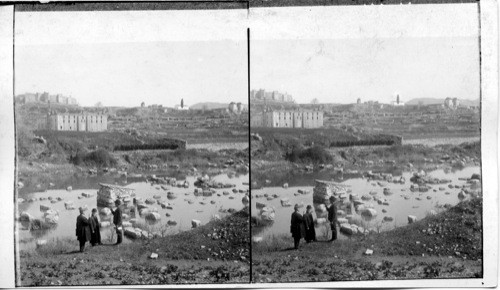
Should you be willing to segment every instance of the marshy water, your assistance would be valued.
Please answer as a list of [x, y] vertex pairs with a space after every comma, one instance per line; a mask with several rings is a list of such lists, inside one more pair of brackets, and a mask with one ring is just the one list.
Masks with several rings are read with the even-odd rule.
[[[413, 172], [403, 172], [402, 176], [406, 180], [403, 184], [386, 182], [381, 182], [382, 186], [375, 180], [369, 180], [360, 176], [343, 180], [339, 183], [346, 185], [350, 194], [355, 194], [359, 196], [369, 195], [371, 200], [363, 200], [366, 207], [375, 209], [377, 213], [375, 217], [367, 217], [355, 211], [354, 206], [350, 205], [347, 210], [347, 214], [352, 214], [352, 220], [365, 228], [380, 231], [388, 230], [408, 224], [408, 215], [414, 215], [419, 220], [425, 217], [432, 211], [439, 212], [445, 210], [445, 206], [454, 206], [463, 199], [470, 198], [466, 193], [464, 197], [458, 195], [464, 185], [472, 189], [482, 189], [480, 184], [470, 186], [465, 179], [471, 178], [472, 174], [480, 174], [480, 167], [474, 166], [456, 170], [450, 170], [440, 169], [427, 172], [427, 176], [440, 179], [446, 179], [452, 182], [441, 184], [428, 184], [430, 188], [427, 192], [412, 191], [410, 188], [413, 183], [409, 180], [413, 176]], [[261, 226], [252, 228], [253, 236], [265, 238], [274, 235], [290, 234], [290, 221], [294, 203], [304, 206], [298, 211], [303, 215], [307, 205], [312, 205], [314, 209], [319, 205], [313, 203], [313, 192], [314, 186], [295, 186], [290, 188], [276, 187], [267, 187], [252, 191], [251, 203], [253, 216], [257, 216], [260, 211], [256, 206], [257, 201], [269, 208], [273, 208], [275, 212], [275, 218], [274, 222]], [[325, 233], [329, 223], [315, 225], [318, 239], [326, 239]], [[288, 199], [291, 206], [285, 207], [280, 203], [283, 198]], [[317, 178], [313, 173], [305, 176], [311, 181]], [[377, 197], [387, 202], [381, 205], [373, 198]], [[384, 194], [384, 188], [389, 188], [391, 194]], [[342, 239], [349, 238], [339, 233], [338, 237]], [[317, 217], [318, 212], [313, 211], [313, 217]], [[299, 190], [307, 192], [304, 194], [298, 193]], [[269, 197], [263, 197], [264, 193]], [[273, 195], [278, 196], [271, 199]]]
[[[235, 187], [222, 189], [214, 189], [215, 193], [211, 196], [198, 196], [194, 195], [196, 177], [189, 176], [185, 179], [191, 185], [187, 188], [181, 188], [169, 185], [162, 188], [160, 184], [145, 182], [143, 178], [130, 183], [123, 179], [118, 185], [135, 190], [136, 197], [145, 200], [152, 197], [169, 203], [169, 208], [163, 208], [158, 204], [153, 204], [149, 206], [160, 214], [161, 219], [153, 223], [140, 216], [137, 210], [128, 213], [131, 218], [135, 218], [151, 232], [159, 232], [164, 235], [173, 234], [192, 228], [191, 220], [195, 219], [201, 221], [201, 225], [206, 224], [217, 215], [221, 218], [228, 214], [228, 211], [241, 210], [244, 206], [242, 199], [248, 192], [249, 175], [223, 174], [212, 177], [214, 181], [236, 185]], [[18, 203], [18, 213], [26, 212], [37, 218], [43, 220], [44, 212], [40, 210], [40, 205], [45, 205], [58, 212], [59, 216], [58, 224], [46, 230], [29, 230], [29, 223], [20, 221], [16, 222], [20, 250], [35, 247], [37, 238], [49, 241], [55, 238], [75, 238], [76, 219], [79, 214], [78, 208], [82, 206], [88, 206], [86, 215], [90, 214], [92, 208], [102, 209], [97, 207], [97, 189], [100, 185], [92, 183], [88, 189], [74, 189], [70, 191], [63, 189], [48, 190], [43, 192], [35, 192], [21, 196], [26, 201]], [[113, 234], [113, 225], [101, 229], [102, 242], [111, 244], [110, 238]], [[112, 221], [112, 216], [99, 215], [100, 221]], [[75, 209], [66, 209], [65, 202], [72, 201]], [[173, 192], [176, 197], [172, 199], [167, 197], [167, 192]], [[92, 194], [89, 198], [81, 194]], [[123, 242], [131, 242], [126, 237]], [[57, 202], [52, 203], [48, 197]], [[58, 197], [63, 200], [57, 201]]]

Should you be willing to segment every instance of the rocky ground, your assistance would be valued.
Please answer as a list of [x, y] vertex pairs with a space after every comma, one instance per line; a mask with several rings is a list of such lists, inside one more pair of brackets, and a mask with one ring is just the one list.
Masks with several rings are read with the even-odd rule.
[[[254, 282], [329, 281], [360, 280], [438, 278], [482, 278], [482, 198], [476, 198], [462, 202], [448, 210], [435, 216], [430, 216], [413, 224], [386, 232], [343, 240], [338, 240], [332, 243], [324, 241], [302, 245], [299, 250], [292, 250], [293, 240], [289, 236], [277, 237], [270, 243], [262, 242], [252, 244], [252, 276]], [[367, 250], [372, 250], [374, 254], [366, 255]]]
[[[220, 220], [215, 220], [198, 228], [171, 236], [148, 240], [144, 240], [118, 246], [105, 245], [88, 248], [83, 254], [76, 251], [78, 247], [77, 241], [59, 241], [54, 244], [45, 245], [30, 251], [21, 251], [20, 256], [18, 286], [83, 285], [108, 285], [207, 283], [248, 283], [250, 278], [249, 255], [250, 236], [249, 231], [249, 214], [244, 210]], [[157, 258], [151, 259], [152, 252], [158, 254]]]
[[253, 189], [263, 186], [280, 186], [284, 183], [289, 183], [290, 186], [301, 185], [313, 185], [315, 178], [310, 178], [310, 184], [294, 184], [295, 180], [308, 174], [313, 174], [318, 177], [330, 179], [340, 173], [348, 175], [350, 171], [361, 173], [367, 171], [390, 173], [397, 175], [406, 170], [420, 170], [429, 171], [441, 168], [462, 168], [466, 166], [479, 166], [481, 156], [480, 151], [480, 142], [464, 143], [457, 145], [445, 144], [430, 146], [417, 144], [386, 146], [369, 146], [325, 149], [332, 158], [327, 162], [292, 162], [285, 160], [285, 150], [276, 145], [270, 147], [267, 141], [252, 140], [251, 164]]

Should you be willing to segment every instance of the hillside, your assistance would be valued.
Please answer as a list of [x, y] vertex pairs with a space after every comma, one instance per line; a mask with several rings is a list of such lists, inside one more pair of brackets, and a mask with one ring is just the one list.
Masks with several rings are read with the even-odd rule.
[[214, 109], [227, 108], [229, 104], [225, 103], [211, 102], [200, 102], [202, 103], [197, 103], [193, 105], [190, 106], [190, 109], [194, 110], [197, 109], [205, 109], [203, 108], [210, 110]]
[[[443, 97], [443, 99], [435, 98], [415, 98], [405, 103], [408, 105], [418, 105], [420, 101], [424, 105], [439, 104], [443, 104], [445, 100]], [[474, 100], [464, 99], [459, 99], [461, 105], [472, 106], [479, 106], [480, 102], [479, 98]]]

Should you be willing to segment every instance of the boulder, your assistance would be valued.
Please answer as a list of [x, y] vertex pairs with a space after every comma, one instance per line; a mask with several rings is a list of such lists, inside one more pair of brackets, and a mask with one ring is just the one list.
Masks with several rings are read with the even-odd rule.
[[145, 201], [146, 204], [151, 204], [149, 205], [154, 204], [156, 203], [155, 199], [151, 198], [147, 198]]
[[68, 191], [72, 191], [72, 186], [68, 186], [66, 190]]
[[360, 198], [365, 201], [368, 201], [372, 199], [373, 198], [369, 195], [365, 195], [367, 194], [364, 195]]
[[260, 215], [261, 219], [267, 221], [274, 221], [275, 219], [275, 214], [274, 210], [266, 207], [262, 209]]
[[266, 205], [262, 203], [258, 202], [256, 202], [256, 207], [257, 209], [261, 209], [265, 207], [266, 207]]
[[168, 220], [167, 223], [168, 225], [173, 226], [177, 225], [177, 222], [173, 220]]
[[413, 215], [408, 215], [408, 223], [411, 224], [417, 221], [417, 217]]
[[67, 210], [71, 210], [75, 209], [75, 207], [72, 201], [68, 201], [64, 203], [65, 207]]
[[111, 208], [105, 207], [101, 209], [100, 212], [101, 215], [108, 216], [112, 214], [111, 210], [109, 209]]
[[175, 199], [177, 196], [172, 192], [168, 192], [167, 194], [167, 198], [170, 199]]
[[283, 208], [284, 207], [288, 207], [292, 206], [292, 205], [289, 200], [288, 198], [282, 198], [280, 201], [280, 202]]
[[242, 202], [245, 206], [249, 204], [249, 197], [245, 195], [242, 199]]
[[83, 192], [82, 194], [81, 192], [81, 196], [86, 197], [84, 198], [89, 198], [93, 196], [93, 194], [91, 193], [87, 193]]
[[22, 221], [29, 221], [34, 220], [34, 217], [30, 214], [27, 212], [22, 212], [19, 217], [19, 220]]
[[145, 218], [148, 220], [153, 221], [157, 221], [161, 219], [161, 215], [159, 213], [155, 212], [150, 212], [146, 214]]
[[46, 215], [45, 218], [45, 222], [49, 224], [58, 224], [59, 216], [56, 214], [52, 214], [50, 215]]
[[46, 205], [40, 205], [40, 211], [42, 211], [43, 212], [51, 209], [51, 207]]
[[142, 232], [141, 231], [131, 227], [129, 227], [124, 229], [124, 235], [132, 239], [136, 239], [141, 237], [142, 236]]
[[387, 222], [391, 222], [395, 219], [393, 217], [389, 216], [385, 216], [383, 219], [383, 221]]
[[354, 235], [352, 234], [357, 233], [357, 229], [356, 229], [349, 224], [347, 223], [340, 225], [340, 232], [346, 235]]
[[481, 180], [481, 175], [476, 173], [472, 174], [472, 175], [470, 179], [473, 180]]
[[196, 228], [200, 226], [201, 225], [201, 221], [193, 219], [191, 222], [192, 226], [192, 228]]
[[376, 217], [377, 215], [377, 211], [375, 209], [371, 208], [367, 208], [363, 210], [361, 214], [364, 216], [371, 217]]
[[288, 183], [284, 183], [282, 187], [286, 189], [287, 188], [289, 187]]

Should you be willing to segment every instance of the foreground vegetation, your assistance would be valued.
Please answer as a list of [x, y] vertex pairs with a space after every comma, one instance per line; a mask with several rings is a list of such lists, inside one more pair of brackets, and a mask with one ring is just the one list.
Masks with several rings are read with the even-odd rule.
[[[475, 198], [461, 203], [435, 216], [429, 216], [413, 224], [385, 232], [338, 240], [332, 243], [324, 241], [319, 236], [320, 242], [305, 244], [297, 251], [293, 249], [293, 242], [290, 236], [276, 236], [258, 243], [252, 243], [253, 281], [260, 282], [323, 281], [431, 278], [482, 278], [482, 259], [483, 254], [482, 241], [482, 198]], [[367, 249], [373, 250], [373, 255], [363, 255]]]
[[[248, 283], [250, 277], [249, 258], [249, 217], [248, 208], [220, 220], [214, 220], [205, 225], [195, 229], [170, 236], [148, 240], [142, 240], [123, 244], [117, 247], [111, 245], [112, 241], [103, 241], [105, 245], [88, 248], [85, 253], [79, 253], [77, 239], [64, 239], [54, 240], [34, 250], [20, 251], [20, 268], [18, 286], [83, 285], [156, 284], [187, 283]], [[158, 254], [158, 258], [150, 259], [151, 252]]]

